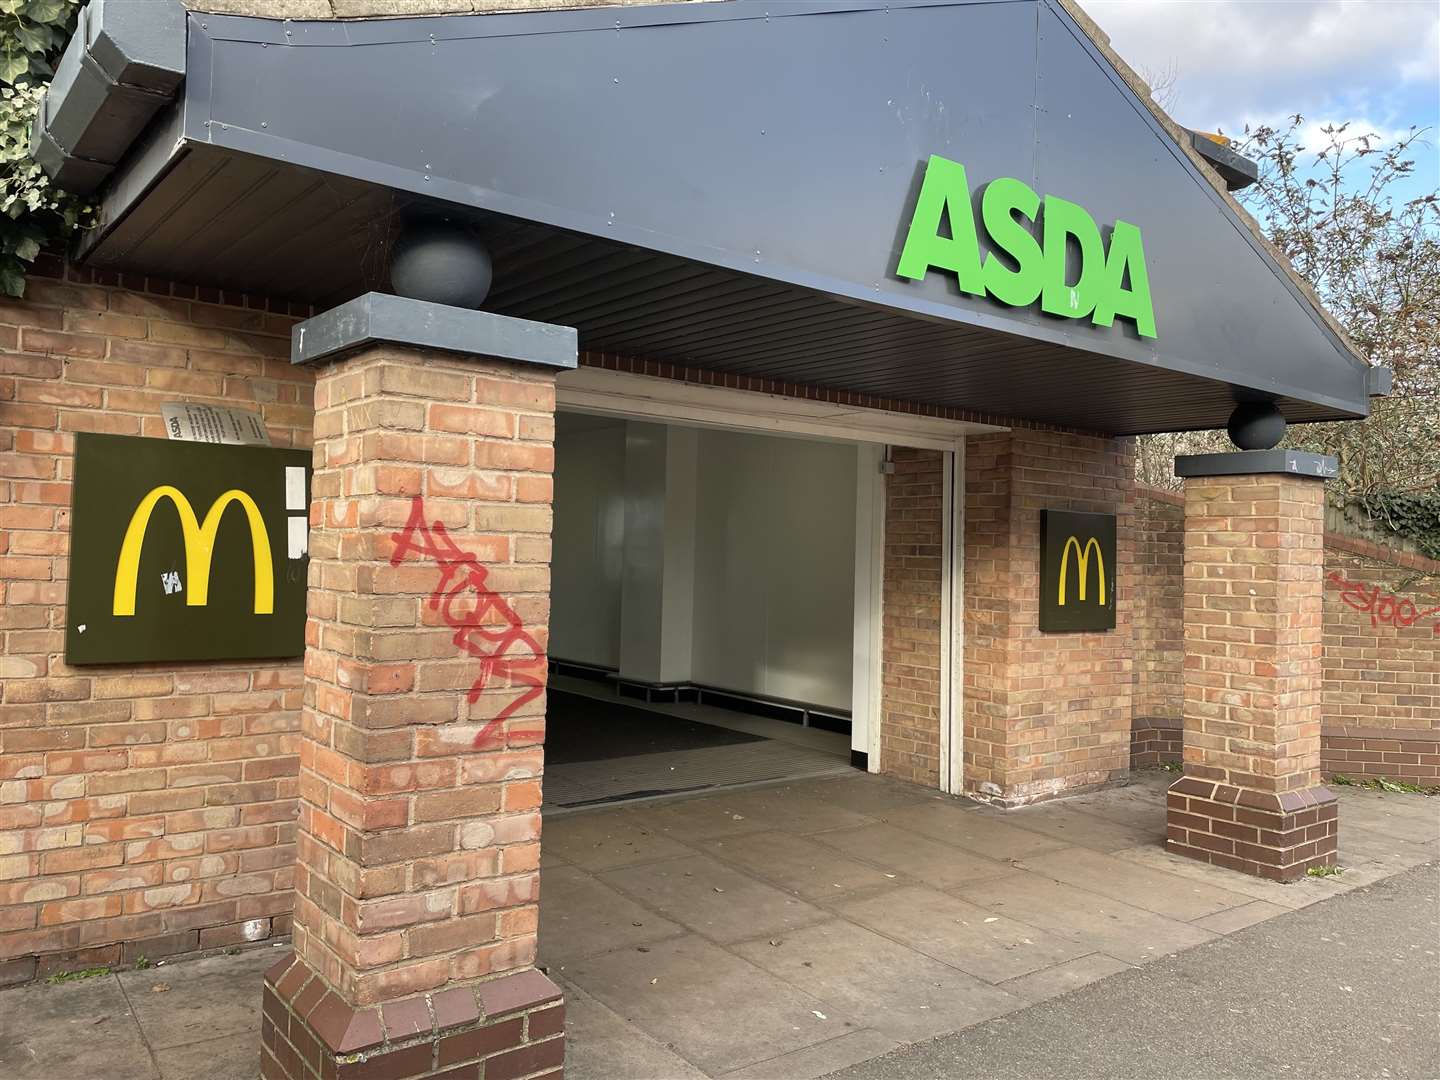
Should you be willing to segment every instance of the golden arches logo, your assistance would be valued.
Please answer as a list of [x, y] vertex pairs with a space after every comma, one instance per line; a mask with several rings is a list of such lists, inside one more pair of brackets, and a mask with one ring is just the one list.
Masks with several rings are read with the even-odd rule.
[[1092, 551], [1098, 561], [1098, 605], [1103, 607], [1106, 603], [1106, 575], [1104, 558], [1098, 540], [1093, 536], [1087, 539], [1083, 549], [1077, 537], [1072, 535], [1066, 540], [1061, 559], [1059, 572], [1057, 604], [1063, 607], [1066, 603], [1066, 586], [1071, 550], [1075, 552], [1078, 564], [1078, 599], [1083, 602], [1087, 597], [1087, 588], [1089, 561]]
[[117, 616], [134, 616], [141, 550], [152, 513], [161, 499], [168, 499], [176, 509], [182, 527], [187, 573], [186, 605], [198, 607], [207, 605], [209, 579], [216, 535], [223, 513], [233, 503], [238, 503], [246, 514], [250, 530], [254, 568], [254, 614], [274, 614], [274, 570], [268, 534], [261, 514], [254, 500], [245, 492], [235, 489], [225, 492], [212, 503], [202, 524], [198, 519], [187, 497], [172, 485], [161, 485], [150, 491], [141, 501], [132, 515], [123, 540], [117, 567], [112, 612]]

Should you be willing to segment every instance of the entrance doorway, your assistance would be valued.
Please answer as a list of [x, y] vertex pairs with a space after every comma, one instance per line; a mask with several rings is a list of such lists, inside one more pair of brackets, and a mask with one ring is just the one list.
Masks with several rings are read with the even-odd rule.
[[[962, 500], [950, 497], [968, 426], [942, 421], [581, 368], [561, 380], [558, 397], [545, 784], [547, 813], [861, 768], [879, 770], [887, 462], [890, 445], [946, 450], [947, 521], [960, 517]], [[959, 638], [953, 617], [961, 584], [957, 527], [949, 529], [943, 599], [944, 639], [955, 643], [942, 660], [942, 789], [959, 789]]]

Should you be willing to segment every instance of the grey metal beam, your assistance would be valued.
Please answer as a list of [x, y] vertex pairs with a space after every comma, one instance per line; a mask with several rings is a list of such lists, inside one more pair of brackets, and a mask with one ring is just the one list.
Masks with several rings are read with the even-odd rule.
[[1178, 456], [1175, 460], [1175, 476], [1185, 478], [1197, 478], [1221, 476], [1276, 474], [1296, 475], [1326, 479], [1338, 477], [1338, 460], [1335, 456], [1293, 450], [1270, 449]]
[[536, 322], [379, 293], [371, 292], [296, 325], [292, 330], [291, 362], [298, 365], [334, 359], [373, 343], [478, 355], [561, 369], [577, 367], [578, 340], [574, 328]]

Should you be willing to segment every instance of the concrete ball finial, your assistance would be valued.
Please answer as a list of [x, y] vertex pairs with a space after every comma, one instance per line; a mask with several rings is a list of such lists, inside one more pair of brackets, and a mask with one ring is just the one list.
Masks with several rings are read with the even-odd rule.
[[1288, 425], [1285, 418], [1276, 405], [1270, 402], [1245, 402], [1236, 406], [1228, 421], [1227, 430], [1232, 443], [1242, 450], [1255, 450], [1270, 449], [1276, 446], [1284, 436]]
[[393, 249], [390, 271], [392, 289], [399, 296], [468, 309], [478, 309], [488, 294], [492, 279], [491, 259], [485, 244], [466, 227], [437, 218], [406, 223]]

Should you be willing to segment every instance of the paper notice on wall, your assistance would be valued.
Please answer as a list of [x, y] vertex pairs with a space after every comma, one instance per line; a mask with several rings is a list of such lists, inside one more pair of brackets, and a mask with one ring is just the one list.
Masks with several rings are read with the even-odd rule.
[[308, 505], [306, 501], [305, 482], [305, 469], [301, 467], [285, 467], [285, 505], [287, 510], [306, 510]]
[[303, 558], [308, 552], [308, 518], [301, 516], [290, 516], [288, 520], [287, 537], [287, 557], [292, 560]]
[[169, 440], [230, 444], [270, 446], [271, 442], [260, 414], [232, 408], [195, 403], [162, 403], [162, 414]]

